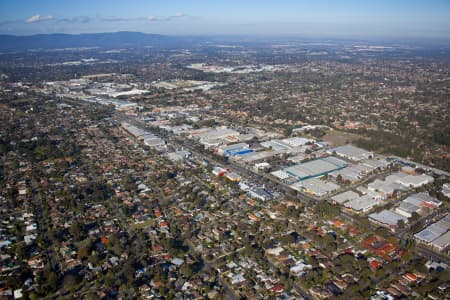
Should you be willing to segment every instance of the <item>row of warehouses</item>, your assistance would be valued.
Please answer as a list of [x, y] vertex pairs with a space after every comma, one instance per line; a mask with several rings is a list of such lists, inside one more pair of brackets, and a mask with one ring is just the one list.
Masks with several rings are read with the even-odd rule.
[[442, 205], [442, 202], [435, 198], [425, 193], [417, 193], [409, 196], [405, 199], [396, 207], [392, 209], [370, 214], [369, 216], [369, 220], [380, 225], [385, 226], [393, 230], [395, 230], [398, 226], [398, 221], [403, 221], [405, 224], [408, 223], [408, 219], [412, 217], [414, 213], [418, 214], [420, 216], [425, 216], [431, 213], [435, 209], [436, 209]]
[[[281, 140], [273, 140], [262, 142], [261, 146], [268, 150], [255, 152], [247, 143], [240, 143], [221, 145], [215, 148], [216, 153], [223, 156], [233, 157], [244, 162], [251, 162], [267, 158], [284, 153], [296, 153], [305, 152], [309, 148], [309, 144], [314, 142], [313, 140], [304, 138], [292, 137]], [[243, 136], [234, 136], [234, 138], [240, 138], [241, 141]], [[204, 139], [204, 135], [200, 135], [199, 140]], [[218, 136], [214, 136], [215, 139]]]
[[438, 251], [442, 251], [448, 248], [450, 244], [450, 214], [447, 214], [444, 218], [432, 224], [423, 230], [419, 232], [414, 235], [415, 239], [419, 242], [430, 246], [438, 250]]
[[144, 130], [128, 123], [126, 122], [122, 122], [121, 125], [124, 129], [134, 137], [139, 140], [143, 140], [144, 144], [150, 147], [158, 147], [163, 146], [165, 145], [165, 141], [160, 138], [149, 131]]
[[394, 192], [398, 190], [403, 191], [407, 191], [413, 187], [416, 188], [434, 181], [433, 177], [422, 174], [413, 175], [400, 172], [397, 172], [388, 176], [383, 180], [376, 179], [375, 181], [369, 183], [366, 188], [362, 186], [357, 188], [358, 193], [350, 190], [332, 197], [331, 200], [335, 203], [339, 204], [352, 211], [360, 213], [366, 212], [378, 205], [382, 204], [384, 200], [392, 196]]

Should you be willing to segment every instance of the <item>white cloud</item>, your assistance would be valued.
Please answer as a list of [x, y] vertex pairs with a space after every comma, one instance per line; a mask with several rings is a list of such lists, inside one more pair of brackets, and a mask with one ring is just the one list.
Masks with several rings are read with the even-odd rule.
[[91, 17], [85, 16], [74, 16], [76, 17], [66, 18], [62, 18], [54, 19], [57, 21], [63, 23], [87, 23], [91, 21]]
[[153, 15], [146, 17], [123, 17], [113, 16], [105, 17], [101, 17], [100, 20], [104, 22], [125, 22], [142, 21], [159, 22], [170, 21], [174, 19], [180, 18], [187, 17], [187, 15], [183, 13], [179, 12], [175, 14], [168, 16], [153, 16]]
[[53, 17], [49, 15], [47, 16], [42, 16], [38, 14], [36, 15], [34, 15], [24, 21], [27, 23], [34, 23], [39, 22], [46, 21], [54, 19]]
[[174, 15], [170, 16], [168, 16], [164, 19], [168, 21], [169, 21], [173, 19], [186, 17], [186, 14], [179, 12]]

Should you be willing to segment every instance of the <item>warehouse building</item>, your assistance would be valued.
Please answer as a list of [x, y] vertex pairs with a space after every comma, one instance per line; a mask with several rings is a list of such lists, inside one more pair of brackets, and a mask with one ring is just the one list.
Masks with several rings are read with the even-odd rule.
[[434, 223], [418, 233], [414, 235], [415, 239], [419, 242], [430, 246], [440, 251], [444, 250], [449, 246], [450, 240], [450, 236], [449, 232], [450, 226], [450, 214], [448, 214], [443, 218], [435, 223]]
[[258, 152], [252, 152], [240, 155], [240, 156], [236, 158], [246, 163], [250, 163], [267, 159], [274, 156], [279, 154], [278, 152], [274, 151], [262, 151]]
[[408, 175], [396, 181], [406, 187], [411, 187], [416, 188], [425, 185], [434, 181], [433, 177], [423, 174], [419, 174], [421, 175]]
[[249, 149], [249, 145], [246, 143], [236, 143], [238, 144], [233, 144], [220, 146], [215, 149], [215, 152], [220, 155], [227, 155], [227, 152], [237, 150]]
[[368, 151], [351, 145], [346, 145], [338, 147], [332, 148], [327, 151], [330, 155], [336, 153], [336, 155], [340, 156], [353, 161], [360, 161], [364, 159], [368, 159], [373, 157], [374, 156], [373, 152]]
[[121, 123], [121, 125], [124, 129], [134, 137], [139, 140], [143, 140], [144, 144], [150, 147], [158, 147], [163, 146], [165, 145], [165, 141], [160, 138], [149, 131], [147, 131], [132, 125], [126, 122]]
[[368, 211], [372, 209], [374, 207], [382, 203], [382, 200], [379, 199], [370, 194], [366, 194], [357, 198], [344, 203], [344, 207], [345, 207], [359, 213], [363, 213]]
[[229, 180], [235, 182], [239, 182], [241, 180], [241, 176], [238, 174], [234, 172], [229, 172], [225, 174], [225, 177]]
[[272, 195], [264, 189], [259, 187], [257, 187], [249, 190], [249, 193], [250, 197], [263, 201], [264, 201], [268, 200], [272, 198]]
[[262, 142], [261, 145], [262, 147], [271, 149], [272, 150], [276, 151], [280, 151], [287, 152], [290, 148], [291, 150], [291, 146], [279, 140], [269, 140], [271, 141]]
[[254, 152], [252, 151], [254, 150], [247, 148], [242, 148], [240, 149], [226, 150], [224, 154], [225, 154], [225, 156], [231, 157], [240, 156]]
[[322, 158], [291, 166], [282, 170], [299, 180], [305, 180], [305, 179], [317, 177], [325, 175], [334, 171], [342, 169], [346, 167], [347, 163], [339, 159], [332, 157], [325, 157], [327, 158]]
[[291, 185], [290, 187], [297, 191], [304, 192], [311, 194], [318, 197], [322, 197], [340, 188], [340, 186], [334, 183], [328, 181], [322, 180], [315, 178], [311, 178], [301, 181], [297, 182]]
[[418, 193], [409, 196], [401, 202], [400, 206], [396, 208], [396, 212], [410, 218], [414, 212], [415, 212], [421, 215], [425, 215], [429, 213], [433, 210], [441, 206], [442, 202], [435, 198], [430, 196], [425, 193]]
[[402, 221], [406, 223], [408, 221], [407, 217], [404, 216], [396, 213], [390, 210], [384, 210], [378, 213], [373, 213], [368, 216], [369, 220], [377, 224], [390, 228], [391, 230], [395, 230], [397, 228], [399, 220], [400, 221]]
[[337, 204], [343, 205], [344, 203], [355, 199], [359, 197], [359, 195], [355, 192], [351, 191], [347, 191], [342, 193], [341, 193], [332, 197], [331, 196], [331, 201]]

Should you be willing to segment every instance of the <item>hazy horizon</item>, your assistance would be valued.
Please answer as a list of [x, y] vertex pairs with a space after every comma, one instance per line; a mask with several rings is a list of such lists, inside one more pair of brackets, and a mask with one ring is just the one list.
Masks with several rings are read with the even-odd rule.
[[342, 1], [331, 1], [321, 0], [312, 2], [283, 0], [279, 1], [203, 1], [199, 0], [189, 1], [134, 1], [88, 1], [84, 0], [73, 2], [64, 1], [56, 2], [47, 0], [41, 1], [20, 0], [16, 1], [5, 0], [0, 3], [0, 34], [25, 35], [59, 33], [71, 34], [128, 31], [168, 35], [191, 36], [215, 35], [288, 36], [364, 39], [450, 39], [450, 1], [380, 1], [372, 2], [348, 0]]

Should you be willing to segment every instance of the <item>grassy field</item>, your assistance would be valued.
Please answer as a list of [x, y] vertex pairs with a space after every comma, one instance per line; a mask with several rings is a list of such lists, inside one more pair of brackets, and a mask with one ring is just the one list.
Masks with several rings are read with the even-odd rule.
[[359, 139], [363, 138], [363, 136], [357, 134], [349, 133], [337, 130], [330, 130], [332, 131], [328, 131], [326, 135], [322, 137], [323, 140], [328, 143], [332, 146], [339, 146], [351, 143]]

